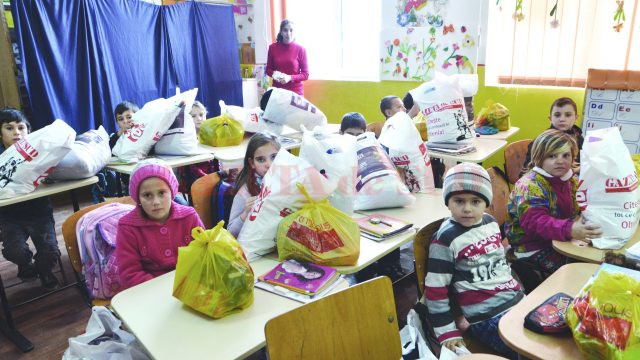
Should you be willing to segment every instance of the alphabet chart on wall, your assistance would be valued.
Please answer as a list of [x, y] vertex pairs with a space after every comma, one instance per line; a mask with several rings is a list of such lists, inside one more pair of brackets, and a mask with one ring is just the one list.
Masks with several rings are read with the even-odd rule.
[[585, 102], [583, 116], [583, 128], [586, 135], [592, 130], [616, 126], [620, 128], [622, 137], [631, 154], [640, 153], [640, 90], [627, 90], [587, 88], [585, 95]]

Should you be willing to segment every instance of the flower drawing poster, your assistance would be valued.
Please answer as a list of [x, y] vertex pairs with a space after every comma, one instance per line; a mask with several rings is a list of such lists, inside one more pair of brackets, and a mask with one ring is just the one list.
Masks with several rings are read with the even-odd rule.
[[380, 51], [381, 80], [427, 81], [432, 79], [436, 71], [452, 74], [472, 74], [476, 72], [478, 54], [480, 7], [480, 1], [450, 0], [382, 0], [382, 25]]

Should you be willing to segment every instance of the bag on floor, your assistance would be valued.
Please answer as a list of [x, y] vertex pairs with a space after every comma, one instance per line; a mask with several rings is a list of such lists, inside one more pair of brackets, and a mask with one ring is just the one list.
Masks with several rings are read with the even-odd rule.
[[64, 352], [62, 360], [82, 360], [86, 359], [99, 360], [146, 360], [151, 358], [144, 351], [141, 345], [133, 334], [121, 329], [122, 322], [114, 316], [106, 307], [100, 306], [94, 306], [84, 334], [75, 337], [69, 338], [69, 348]]
[[182, 107], [169, 128], [155, 145], [155, 153], [159, 155], [194, 155], [200, 153], [197, 145], [198, 141], [194, 122], [190, 112], [196, 97], [198, 89], [195, 88], [177, 95], [177, 97], [185, 102], [185, 106]]
[[277, 233], [277, 245], [279, 261], [283, 261], [287, 259], [294, 259], [322, 265], [332, 266], [353, 265], [357, 263], [360, 251], [360, 230], [357, 222], [349, 216], [341, 212], [330, 205], [327, 199], [315, 201], [311, 198], [302, 184], [298, 183], [297, 188], [302, 193], [306, 200], [301, 209], [285, 217], [278, 226]]
[[620, 249], [635, 234], [638, 224], [640, 205], [640, 189], [638, 189], [638, 176], [628, 150], [624, 143], [617, 127], [608, 128], [589, 131], [580, 152], [580, 165], [579, 186], [576, 197], [584, 218], [602, 227], [603, 236], [592, 240], [593, 246], [600, 249]]
[[336, 190], [330, 194], [329, 199], [330, 203], [337, 209], [349, 215], [353, 215], [355, 196], [355, 184], [358, 166], [356, 150], [356, 137], [349, 135], [341, 135], [328, 132], [326, 128], [317, 128], [312, 131], [304, 131], [300, 148], [300, 158], [305, 159], [327, 178], [327, 179]]
[[162, 137], [172, 125], [178, 115], [184, 108], [186, 104], [183, 99], [183, 94], [179, 94], [167, 99], [161, 98], [148, 102], [138, 111], [134, 114], [132, 119], [133, 123], [131, 128], [123, 133], [119, 138], [112, 151], [113, 155], [117, 156], [119, 160], [129, 163], [138, 161], [144, 159], [153, 147]]
[[430, 360], [436, 360], [438, 359], [431, 351], [426, 341], [426, 337], [422, 327], [422, 322], [415, 310], [411, 309], [407, 316], [407, 323], [400, 331], [400, 338], [402, 346], [402, 358], [405, 359]]
[[270, 88], [271, 93], [263, 114], [263, 118], [272, 122], [289, 126], [297, 130], [301, 130], [302, 124], [307, 129], [313, 130], [317, 126], [325, 127], [327, 123], [326, 117], [323, 112], [303, 97], [289, 90], [278, 88]]
[[109, 145], [109, 136], [105, 129], [101, 126], [96, 130], [90, 130], [77, 136], [71, 146], [71, 149], [57, 165], [48, 177], [54, 180], [61, 180], [84, 179], [95, 175], [108, 164], [111, 157], [111, 149]]
[[205, 145], [219, 147], [239, 145], [242, 141], [244, 137], [244, 129], [241, 123], [233, 119], [227, 114], [222, 114], [222, 115], [205, 120], [201, 125], [198, 135], [199, 142]]
[[192, 230], [193, 241], [187, 246], [179, 248], [172, 295], [181, 301], [186, 305], [212, 318], [220, 318], [247, 308], [253, 303], [253, 295], [254, 273], [237, 241], [227, 230], [223, 228], [224, 222], [220, 221], [214, 228], [207, 230], [197, 227]]
[[113, 202], [88, 212], [79, 219], [76, 225], [76, 235], [82, 266], [82, 271], [85, 278], [85, 283], [89, 296], [93, 299], [109, 299], [122, 290], [115, 255], [117, 229], [120, 218], [134, 209], [135, 205]]
[[640, 281], [626, 273], [634, 273], [605, 263], [576, 296], [567, 311], [566, 320], [577, 346], [582, 354], [589, 359], [640, 359]]
[[411, 118], [405, 112], [398, 112], [386, 121], [382, 129], [379, 139], [380, 144], [387, 149], [390, 157], [408, 188], [411, 193], [425, 193], [434, 191], [435, 187], [434, 182], [433, 172], [429, 155], [427, 151], [426, 145], [422, 140], [418, 131], [414, 125]]
[[376, 139], [374, 133], [368, 132], [357, 137], [356, 141], [358, 162], [358, 170], [356, 182], [356, 189], [357, 193], [354, 206], [355, 210], [360, 210], [375, 209], [393, 207], [400, 207], [412, 204], [415, 200], [415, 198], [401, 179], [394, 165], [385, 151]]
[[436, 72], [434, 79], [421, 85], [417, 88], [410, 91], [414, 101], [418, 104], [422, 112], [426, 118], [426, 123], [429, 141], [436, 142], [457, 142], [470, 143], [475, 136], [472, 125], [469, 121], [465, 106], [464, 96], [459, 77], [453, 76], [449, 76]]
[[260, 193], [246, 219], [238, 236], [238, 240], [249, 260], [251, 261], [262, 255], [272, 252], [276, 247], [276, 236], [278, 225], [283, 218], [301, 208], [305, 199], [304, 195], [297, 188], [296, 183], [302, 183], [309, 191], [311, 197], [316, 201], [326, 199], [335, 189], [319, 171], [303, 159], [296, 156], [281, 148], [264, 177]]
[[0, 199], [5, 199], [32, 192], [67, 154], [71, 149], [76, 135], [75, 131], [62, 120], [55, 120], [53, 123], [29, 134], [23, 139], [13, 144], [0, 154]]

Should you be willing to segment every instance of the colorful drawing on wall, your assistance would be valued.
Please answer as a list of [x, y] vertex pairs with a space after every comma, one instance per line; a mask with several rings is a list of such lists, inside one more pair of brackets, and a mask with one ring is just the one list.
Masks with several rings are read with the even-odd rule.
[[[436, 71], [452, 74], [474, 74], [477, 63], [480, 2], [468, 2], [464, 0], [441, 0], [415, 1], [383, 0], [383, 26], [380, 39], [380, 50], [381, 80], [427, 81], [433, 78]], [[405, 26], [404, 23], [414, 23], [421, 26]], [[399, 21], [402, 14], [410, 16]], [[465, 9], [455, 11], [449, 9]]]
[[[254, 19], [254, 13], [252, 5], [234, 5], [234, 16], [236, 27], [236, 31], [238, 43], [254, 43], [254, 27], [253, 23]], [[236, 11], [236, 7], [238, 7], [238, 11]]]

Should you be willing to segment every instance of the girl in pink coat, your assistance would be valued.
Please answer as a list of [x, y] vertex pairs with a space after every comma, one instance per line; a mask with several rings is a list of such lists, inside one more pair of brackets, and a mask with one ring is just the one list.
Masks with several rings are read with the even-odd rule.
[[137, 205], [135, 209], [119, 219], [115, 253], [120, 279], [124, 288], [129, 288], [175, 269], [178, 255], [178, 247], [188, 245], [192, 239], [191, 234], [192, 229], [198, 226], [205, 227], [195, 210], [191, 207], [181, 205], [173, 201], [178, 189], [178, 182], [170, 167], [161, 160], [157, 159], [147, 159], [135, 166], [130, 178], [129, 189], [130, 195]]

